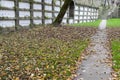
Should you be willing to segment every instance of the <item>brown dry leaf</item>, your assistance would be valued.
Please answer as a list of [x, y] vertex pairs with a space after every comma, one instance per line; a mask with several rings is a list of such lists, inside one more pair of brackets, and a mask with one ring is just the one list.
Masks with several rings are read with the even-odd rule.
[[19, 77], [16, 77], [15, 80], [20, 80]]
[[117, 74], [112, 74], [112, 75], [115, 79], [117, 76]]
[[29, 65], [24, 68], [28, 71], [32, 70], [31, 69], [31, 66]]
[[[93, 34], [97, 31], [96, 30], [95, 28], [91, 28], [71, 27], [38, 27], [40, 28], [35, 28], [27, 30], [23, 30], [6, 35], [2, 36], [0, 34], [0, 43], [2, 43], [2, 50], [0, 45], [0, 55], [3, 51], [5, 54], [1, 57], [3, 57], [1, 60], [2, 63], [0, 64], [3, 66], [1, 70], [0, 77], [2, 76], [1, 80], [2, 79], [6, 76], [10, 75], [16, 77], [13, 79], [19, 80], [18, 77], [19, 75], [21, 80], [22, 79], [26, 78], [29, 79], [30, 77], [30, 76], [34, 78], [32, 79], [39, 79], [41, 80], [50, 79], [52, 80], [53, 77], [51, 76], [55, 75], [56, 77], [56, 79], [61, 79], [61, 76], [63, 80], [69, 79], [67, 78], [70, 76], [66, 76], [62, 73], [67, 73], [68, 75], [74, 71], [76, 67], [75, 65], [77, 62], [78, 57], [80, 57], [81, 56], [76, 56], [73, 54], [79, 53], [80, 55], [80, 50], [83, 50], [86, 46], [87, 44], [86, 39], [87, 39]], [[5, 71], [6, 69], [13, 73], [5, 73]], [[82, 44], [82, 49], [81, 47]], [[70, 66], [65, 66], [68, 65]], [[65, 71], [68, 70], [67, 72]]]
[[0, 60], [1, 60], [3, 55], [1, 53], [0, 56]]

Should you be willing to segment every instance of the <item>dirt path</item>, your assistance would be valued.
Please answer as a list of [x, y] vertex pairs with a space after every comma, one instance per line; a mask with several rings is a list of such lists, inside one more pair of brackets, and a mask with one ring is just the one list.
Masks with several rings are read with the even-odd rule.
[[106, 29], [106, 20], [102, 20], [102, 22], [100, 24], [99, 29], [95, 35], [91, 37], [91, 42], [88, 48], [87, 47], [87, 51], [88, 55], [84, 57], [86, 58], [81, 62], [81, 63], [78, 70], [77, 71], [77, 77], [73, 80], [112, 80], [111, 77], [112, 69], [110, 65], [110, 63], [111, 63], [109, 59], [111, 58], [110, 51], [107, 45], [108, 44], [107, 33], [105, 27]]

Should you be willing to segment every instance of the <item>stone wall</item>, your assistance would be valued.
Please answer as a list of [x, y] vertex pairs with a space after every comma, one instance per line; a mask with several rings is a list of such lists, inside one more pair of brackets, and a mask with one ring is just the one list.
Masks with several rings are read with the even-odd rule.
[[[32, 0], [34, 1], [26, 0], [20, 0], [22, 1], [16, 0], [0, 0], [0, 27], [16, 27], [14, 28], [20, 27], [18, 26], [24, 27], [28, 26], [31, 27], [35, 25], [47, 24], [51, 24], [57, 16], [60, 10], [60, 9], [64, 2], [62, 1], [64, 0]], [[63, 20], [62, 23], [67, 24], [77, 23], [82, 22], [88, 22], [96, 20], [98, 17], [98, 9], [94, 7], [87, 6], [78, 4], [75, 4], [74, 7], [75, 7], [74, 12], [74, 17], [70, 18], [69, 15], [70, 13], [68, 8], [68, 10], [65, 15]]]

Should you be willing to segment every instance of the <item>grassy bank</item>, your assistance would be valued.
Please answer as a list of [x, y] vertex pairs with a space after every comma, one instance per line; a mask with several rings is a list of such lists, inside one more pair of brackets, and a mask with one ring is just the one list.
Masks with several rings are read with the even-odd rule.
[[38, 28], [26, 30], [25, 30], [18, 32], [14, 32], [7, 35], [0, 35], [0, 79], [3, 80], [38, 80], [36, 79], [45, 80], [67, 80], [71, 75], [76, 68], [76, 63], [80, 57], [80, 55], [85, 48], [88, 44], [89, 43], [88, 39], [91, 35], [95, 33], [95, 30], [91, 28], [70, 27], [69, 27], [42, 27]]
[[118, 77], [116, 78], [119, 78], [115, 80], [120, 80], [120, 27], [114, 26], [112, 28], [111, 26], [108, 30], [109, 35], [108, 35], [111, 43], [112, 53], [113, 59], [112, 57], [113, 63], [113, 68], [115, 72], [116, 72]]
[[112, 43], [112, 48], [113, 62], [113, 69], [117, 72], [119, 80], [120, 78], [120, 40], [113, 40]]
[[107, 27], [120, 27], [120, 19], [114, 18], [116, 19], [108, 19], [107, 22]]
[[101, 21], [102, 20], [97, 20], [93, 22], [92, 22], [81, 23], [71, 24], [72, 26], [83, 27], [98, 27]]

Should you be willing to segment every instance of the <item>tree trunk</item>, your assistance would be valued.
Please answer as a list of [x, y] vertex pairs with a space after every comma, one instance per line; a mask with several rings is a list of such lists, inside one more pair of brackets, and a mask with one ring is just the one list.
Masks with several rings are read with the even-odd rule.
[[59, 24], [61, 23], [64, 16], [72, 0], [65, 0], [63, 5], [58, 15], [55, 20], [52, 24], [55, 26], [61, 25]]
[[106, 6], [107, 0], [105, 0], [104, 3], [104, 8]]

